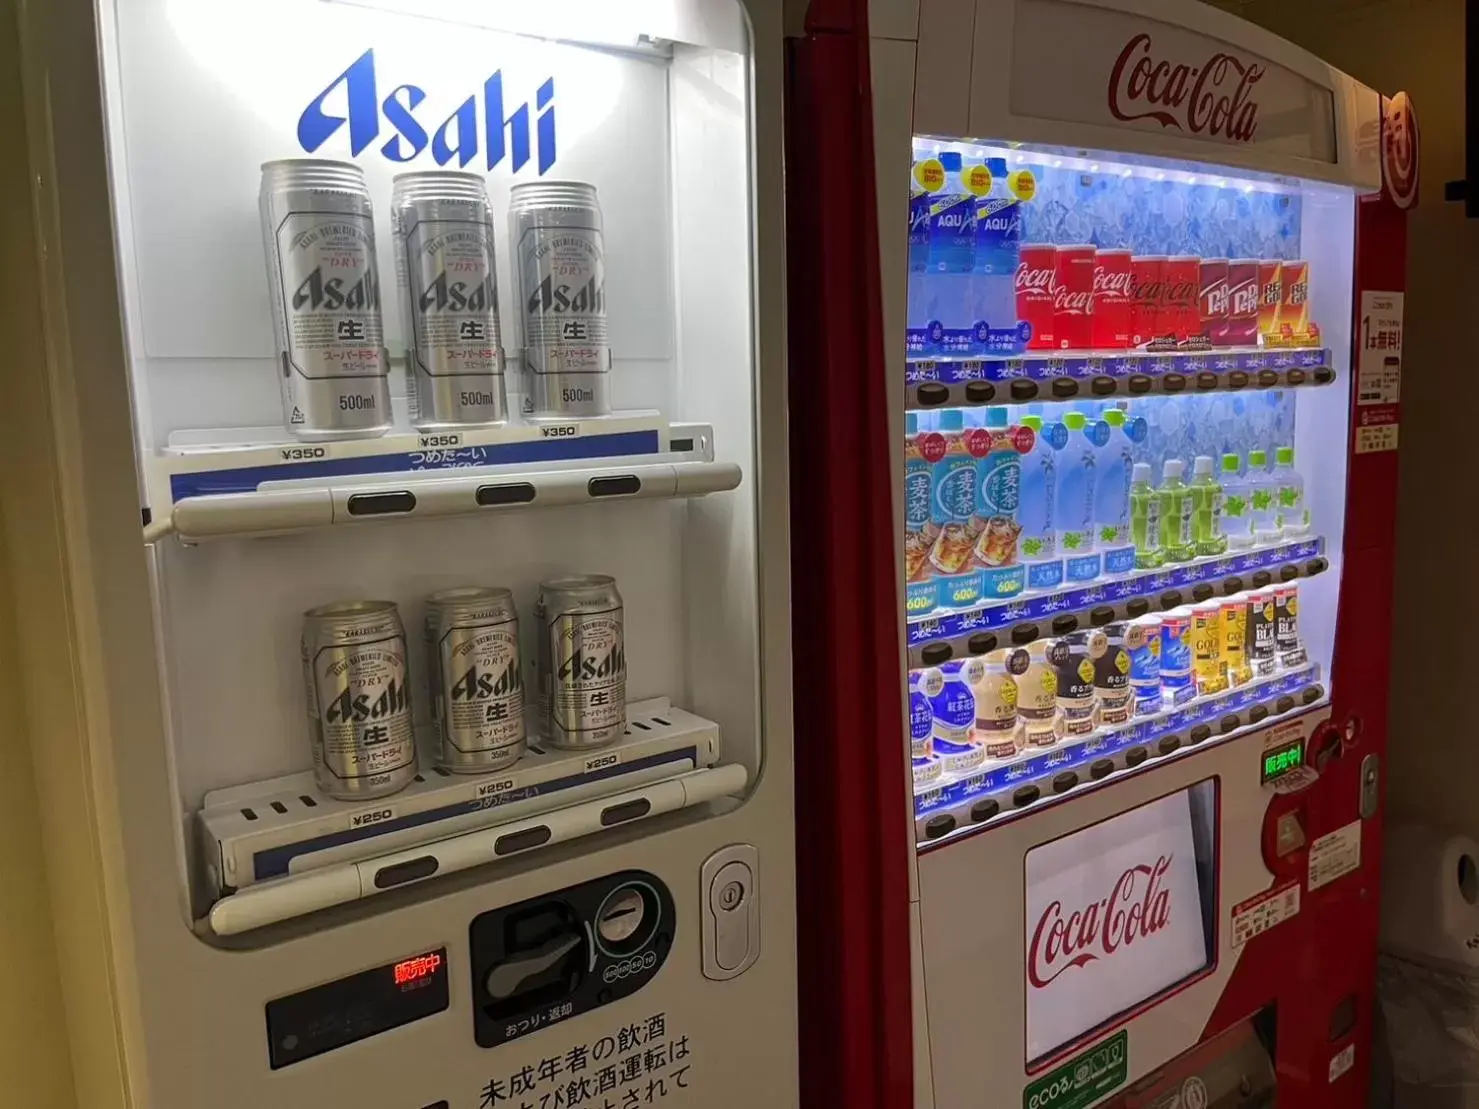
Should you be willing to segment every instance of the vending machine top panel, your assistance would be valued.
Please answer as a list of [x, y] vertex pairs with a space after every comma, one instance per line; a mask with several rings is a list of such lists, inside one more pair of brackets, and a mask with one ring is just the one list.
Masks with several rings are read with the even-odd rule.
[[1208, 6], [1161, 0], [920, 0], [917, 30], [919, 57], [913, 98], [916, 133], [1001, 139], [1162, 156], [1348, 184], [1364, 190], [1379, 189], [1380, 98], [1377, 93], [1271, 33]]

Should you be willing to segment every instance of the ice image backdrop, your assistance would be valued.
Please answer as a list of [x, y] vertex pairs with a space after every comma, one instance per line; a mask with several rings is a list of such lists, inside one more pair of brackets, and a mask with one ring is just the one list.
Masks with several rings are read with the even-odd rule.
[[1090, 243], [1102, 248], [1128, 248], [1138, 253], [1238, 258], [1293, 259], [1300, 256], [1301, 204], [1299, 195], [1181, 181], [1115, 172], [1093, 173], [1049, 165], [1026, 163], [1038, 181], [1035, 199], [1022, 205], [1022, 241], [1059, 244]]

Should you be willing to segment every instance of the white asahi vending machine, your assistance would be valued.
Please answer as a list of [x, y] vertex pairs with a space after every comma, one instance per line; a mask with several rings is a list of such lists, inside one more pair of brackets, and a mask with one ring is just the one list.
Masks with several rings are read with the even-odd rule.
[[41, 318], [22, 390], [46, 412], [39, 520], [56, 520], [56, 594], [21, 599], [23, 625], [54, 621], [26, 660], [33, 691], [58, 674], [84, 725], [72, 754], [82, 779], [41, 778], [44, 807], [76, 807], [101, 867], [82, 874], [69, 844], [51, 844], [54, 866], [97, 895], [110, 974], [102, 983], [71, 972], [99, 950], [61, 929], [67, 1006], [115, 1035], [128, 1103], [139, 1109], [372, 1107], [376, 1109], [669, 1109], [796, 1105], [795, 953], [779, 6], [739, 0], [578, 0], [544, 8], [489, 0], [54, 0], [21, 13], [24, 104]]

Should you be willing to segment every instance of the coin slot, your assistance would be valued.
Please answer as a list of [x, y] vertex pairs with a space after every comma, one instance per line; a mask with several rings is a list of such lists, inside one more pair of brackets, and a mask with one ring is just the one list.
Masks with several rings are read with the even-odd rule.
[[594, 498], [633, 495], [641, 491], [641, 479], [635, 475], [621, 475], [592, 478], [588, 483], [588, 494]]
[[639, 721], [633, 721], [632, 726], [643, 731], [648, 731], [652, 730], [649, 726]]
[[653, 721], [665, 727], [671, 727], [672, 725], [670, 721], [661, 717], [652, 717]]
[[655, 893], [643, 884], [632, 883], [619, 886], [606, 896], [596, 913], [595, 928], [599, 947], [605, 954], [618, 958], [631, 955], [641, 950], [649, 944], [660, 922], [661, 910]]
[[352, 516], [368, 516], [402, 514], [414, 511], [417, 503], [415, 495], [408, 491], [357, 494], [350, 495], [347, 502], [348, 513]]
[[500, 506], [533, 502], [536, 497], [536, 490], [533, 484], [524, 482], [480, 486], [475, 493], [476, 505], [487, 507]]

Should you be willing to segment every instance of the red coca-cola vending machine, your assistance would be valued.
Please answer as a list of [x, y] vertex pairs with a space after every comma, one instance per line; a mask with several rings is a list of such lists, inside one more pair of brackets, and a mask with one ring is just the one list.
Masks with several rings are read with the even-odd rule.
[[794, 555], [798, 696], [803, 1104], [954, 1109], [1364, 1105], [1370, 1054], [1381, 833], [1407, 209], [1415, 201], [1416, 129], [1406, 96], [1386, 98], [1268, 32], [1209, 7], [1158, 0], [814, 0], [792, 45], [788, 142], [793, 452]]

